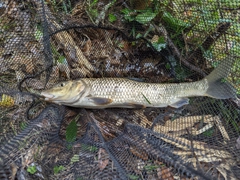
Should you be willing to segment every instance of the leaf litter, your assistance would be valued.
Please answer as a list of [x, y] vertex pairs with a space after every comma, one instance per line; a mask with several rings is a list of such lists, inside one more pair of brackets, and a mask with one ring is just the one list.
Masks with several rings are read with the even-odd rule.
[[[138, 41], [130, 43], [113, 31], [87, 28], [89, 29], [79, 29], [66, 31], [58, 33], [52, 36], [51, 43], [59, 52], [58, 56], [63, 55], [65, 62], [60, 63], [56, 57], [47, 87], [50, 87], [59, 81], [73, 78], [74, 79], [81, 77], [144, 77], [146, 82], [168, 82], [172, 78], [169, 70], [166, 70], [164, 62], [160, 56], [155, 54], [142, 41]], [[11, 69], [15, 72], [16, 76], [14, 83], [21, 80], [27, 75], [31, 74], [44, 68], [44, 64], [42, 58], [41, 36], [29, 38], [17, 35], [17, 31], [23, 26], [25, 31], [34, 32], [34, 30], [29, 26], [30, 16], [19, 9], [19, 4], [12, 2], [11, 7], [6, 14], [3, 21], [9, 26], [14, 27], [14, 38], [10, 39], [8, 43], [4, 41], [4, 50], [0, 51], [1, 72], [7, 71]], [[187, 133], [186, 128], [190, 131], [193, 136], [201, 135], [209, 129], [218, 129], [225, 142], [232, 140], [222, 124], [220, 116], [214, 116], [208, 115], [200, 116], [196, 114], [188, 117], [180, 118], [173, 120], [168, 119], [163, 124], [158, 124], [153, 129], [155, 132], [164, 133], [170, 136], [174, 134], [176, 139], [189, 145], [193, 144], [196, 149], [195, 153], [200, 164], [206, 165], [209, 169], [213, 168], [211, 162], [222, 162], [215, 167], [222, 176], [226, 178], [226, 174], [230, 170], [229, 166], [224, 166], [223, 163], [229, 164], [233, 164], [233, 156], [228, 152], [224, 150], [218, 150], [208, 145], [204, 142], [193, 140], [190, 142], [186, 137]], [[148, 110], [124, 110], [120, 113], [115, 110], [93, 110], [98, 127], [106, 140], [110, 140], [116, 137], [123, 127], [126, 122], [140, 125], [145, 128], [151, 128], [154, 119], [151, 114], [161, 114], [161, 110], [153, 109]], [[67, 24], [78, 24], [90, 22], [88, 14], [85, 11], [86, 7], [82, 1], [73, 7], [71, 20]], [[193, 157], [189, 158], [191, 155], [191, 149], [181, 144], [162, 138], [162, 140], [171, 145], [176, 147], [175, 154], [179, 155], [184, 158], [187, 162], [191, 161], [194, 166], [197, 167], [197, 160]], [[97, 166], [101, 171], [111, 164], [108, 155], [104, 149], [99, 148], [96, 154], [97, 158]], [[31, 88], [39, 90], [44, 89], [44, 75], [39, 77], [26, 80], [22, 88]], [[108, 24], [107, 17], [108, 12], [114, 12], [114, 9], [120, 9], [119, 5], [115, 7], [105, 4], [101, 10], [97, 9], [102, 15], [94, 21], [98, 24], [101, 22]], [[160, 167], [155, 168], [158, 178], [168, 179], [173, 179], [173, 174], [170, 168]], [[16, 105], [16, 101], [12, 96], [2, 93], [1, 98], [0, 105], [9, 108]], [[136, 20], [140, 23], [147, 23], [154, 19], [157, 14], [146, 12], [135, 16]], [[85, 132], [84, 130], [76, 130], [76, 126], [81, 127], [86, 127], [86, 120], [81, 122], [76, 121], [71, 139], [82, 137]], [[60, 132], [62, 135], [68, 131], [66, 126], [76, 114], [76, 110], [69, 110]], [[152, 42], [157, 50], [161, 49], [164, 45], [159, 36], [155, 33], [150, 33]], [[145, 161], [149, 159], [148, 155], [141, 151], [136, 147], [131, 147], [130, 150], [133, 155]], [[47, 14], [52, 25], [51, 30], [53, 31], [62, 27], [60, 24], [49, 10]], [[22, 107], [10, 113], [16, 117], [23, 117], [27, 107]], [[121, 15], [115, 14], [116, 21], [112, 21], [113, 24], [118, 25], [119, 29], [124, 29], [124, 24], [118, 20]], [[176, 26], [175, 20], [168, 13], [164, 16], [171, 22], [172, 26]], [[11, 23], [10, 18], [20, 19], [21, 16], [26, 17], [18, 23]], [[59, 173], [63, 177], [71, 177], [72, 175], [63, 174], [68, 170], [66, 169]], [[25, 161], [27, 165], [34, 161], [32, 157]], [[14, 41], [18, 42], [23, 41], [23, 47], [19, 48], [20, 44], [12, 43]], [[141, 166], [150, 166], [145, 162], [140, 161]], [[70, 153], [65, 152], [64, 157], [70, 157]], [[153, 78], [153, 75], [164, 76], [161, 78]], [[14, 131], [19, 132], [18, 122]], [[152, 164], [164, 164], [161, 161], [157, 161]], [[145, 14], [149, 15], [149, 19], [143, 19]], [[18, 16], [14, 18], [13, 14], [18, 12]], [[24, 156], [33, 156], [33, 152]], [[14, 49], [14, 55], [9, 51]], [[52, 156], [53, 161], [59, 161]], [[66, 20], [62, 22], [66, 23], [68, 16], [66, 15]], [[147, 28], [143, 28], [143, 31], [147, 32]], [[28, 53], [21, 50], [28, 49]], [[41, 107], [35, 111], [40, 112]], [[70, 164], [67, 168], [73, 167]], [[39, 62], [39, 67], [35, 62]], [[59, 145], [59, 149], [64, 148]], [[23, 118], [23, 121], [29, 122]], [[47, 148], [43, 146], [41, 149]], [[91, 156], [91, 152], [87, 155]]]

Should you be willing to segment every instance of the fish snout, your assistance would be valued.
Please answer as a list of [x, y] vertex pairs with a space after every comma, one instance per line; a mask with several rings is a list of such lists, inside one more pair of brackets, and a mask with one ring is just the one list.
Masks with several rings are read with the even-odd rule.
[[46, 92], [41, 92], [41, 94], [40, 95], [45, 98], [46, 101], [51, 101], [55, 96], [52, 94], [50, 94]]

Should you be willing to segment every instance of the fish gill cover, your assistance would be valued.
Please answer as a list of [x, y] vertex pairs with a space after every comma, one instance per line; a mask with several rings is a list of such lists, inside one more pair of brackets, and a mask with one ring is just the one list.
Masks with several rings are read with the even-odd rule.
[[[81, 0], [28, 0], [24, 1], [10, 0], [2, 0], [0, 6], [0, 179], [74, 179], [78, 180], [91, 179], [191, 179], [240, 179], [240, 104], [239, 100], [240, 88], [240, 19], [239, 1], [221, 1], [175, 0], [171, 1], [143, 0]], [[86, 109], [60, 105], [45, 101], [40, 95], [43, 90], [50, 89], [56, 85], [60, 87], [67, 81], [85, 78], [126, 78], [138, 82], [135, 89], [131, 87], [131, 91], [139, 91], [141, 82], [166, 84], [175, 83], [174, 87], [165, 95], [177, 92], [182, 96], [193, 89], [188, 86], [176, 86], [176, 82], [191, 84], [207, 77], [212, 72], [216, 72], [205, 79], [211, 80], [210, 96], [184, 98], [177, 104], [179, 108], [165, 107], [160, 108], [152, 107], [145, 108], [140, 104], [129, 103], [133, 108]], [[90, 99], [101, 104], [112, 102], [108, 92], [108, 87], [103, 83], [100, 90], [108, 100], [89, 96]], [[146, 90], [138, 94], [146, 104], [150, 106], [154, 103]], [[201, 84], [197, 84], [197, 90], [204, 88]], [[119, 83], [114, 92], [119, 90], [121, 83]], [[168, 96], [174, 100], [176, 96]], [[69, 92], [76, 92], [70, 88]]]

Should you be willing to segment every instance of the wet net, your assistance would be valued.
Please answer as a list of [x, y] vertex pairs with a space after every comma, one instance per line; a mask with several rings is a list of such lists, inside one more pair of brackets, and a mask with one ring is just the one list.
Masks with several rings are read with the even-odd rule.
[[[81, 0], [42, 0], [1, 0], [0, 6], [0, 179], [74, 179], [78, 180], [93, 179], [128, 179], [132, 180], [143, 179], [151, 180], [160, 179], [240, 179], [240, 104], [238, 99], [240, 92], [240, 12], [238, 0], [230, 1], [166, 0], [162, 1], [154, 0]], [[222, 61], [227, 62], [223, 72], [228, 71], [227, 64], [231, 64], [231, 71], [226, 78], [221, 78], [221, 83], [231, 83], [236, 94], [235, 98], [220, 99], [202, 96], [190, 98], [189, 102], [178, 108], [167, 107], [161, 108], [154, 107], [129, 109], [125, 108], [89, 109], [64, 106], [47, 102], [39, 95], [42, 90], [51, 88], [59, 82], [84, 78], [120, 77], [148, 83], [190, 83], [200, 80], [212, 72]], [[220, 86], [215, 93], [228, 90]], [[184, 90], [177, 86], [175, 92]], [[147, 102], [151, 104], [150, 100], [143, 95]]]

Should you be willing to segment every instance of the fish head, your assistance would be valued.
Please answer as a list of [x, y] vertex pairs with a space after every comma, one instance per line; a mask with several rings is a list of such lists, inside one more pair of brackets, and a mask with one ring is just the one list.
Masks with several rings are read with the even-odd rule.
[[45, 99], [45, 101], [54, 102], [54, 103], [67, 105], [73, 103], [77, 101], [85, 91], [86, 87], [86, 86], [83, 82], [79, 81], [65, 81], [67, 82], [62, 82], [57, 84], [53, 87], [49, 89], [42, 91], [41, 94]]

